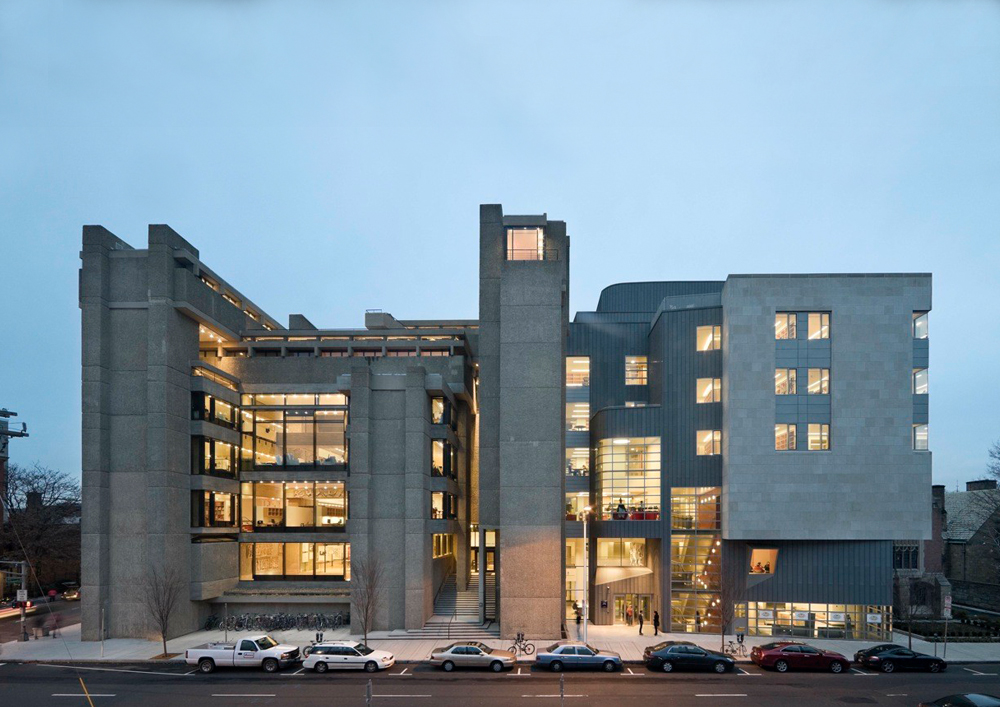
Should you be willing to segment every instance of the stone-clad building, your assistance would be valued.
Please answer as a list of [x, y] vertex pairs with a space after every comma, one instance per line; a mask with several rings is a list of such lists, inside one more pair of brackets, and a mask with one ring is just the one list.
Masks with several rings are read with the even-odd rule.
[[[724, 281], [627, 283], [605, 288], [595, 311], [569, 316], [569, 241], [565, 223], [542, 216], [505, 216], [499, 204], [481, 206], [479, 319], [414, 321], [368, 311], [363, 329], [324, 329], [294, 313], [285, 327], [200, 261], [198, 250], [166, 226], [150, 226], [147, 248], [134, 249], [102, 227], [84, 227], [80, 295], [83, 324], [83, 637], [98, 639], [101, 610], [110, 636], [142, 635], [148, 631], [139, 589], [150, 570], [177, 575], [187, 588], [172, 630], [187, 633], [227, 604], [230, 611], [348, 611], [352, 570], [376, 556], [386, 565], [385, 600], [375, 628], [435, 634], [435, 623], [457, 614], [471, 632], [551, 638], [584, 607], [594, 623], [614, 623], [657, 610], [668, 631], [717, 631], [721, 619], [764, 635], [882, 637], [889, 629], [894, 541], [929, 538], [930, 454], [927, 450], [927, 314], [931, 307], [930, 275], [733, 275]], [[590, 548], [583, 545], [583, 518], [589, 507]]]

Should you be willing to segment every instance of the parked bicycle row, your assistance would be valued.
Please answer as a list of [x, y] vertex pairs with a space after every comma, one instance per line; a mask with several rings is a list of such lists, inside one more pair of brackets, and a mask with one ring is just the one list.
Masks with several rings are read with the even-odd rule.
[[[323, 673], [332, 670], [358, 669], [370, 672], [388, 669], [396, 663], [395, 656], [388, 651], [378, 650], [356, 641], [316, 641], [300, 650], [297, 646], [279, 643], [266, 634], [227, 642], [208, 643], [185, 651], [185, 661], [205, 673], [213, 672], [217, 667], [258, 667], [270, 672], [301, 663], [301, 667]], [[944, 659], [915, 652], [895, 644], [881, 644], [857, 651], [852, 659], [837, 652], [820, 649], [798, 641], [781, 640], [752, 648], [749, 658], [756, 666], [782, 673], [792, 670], [816, 670], [844, 674], [853, 665], [889, 673], [899, 670], [925, 670], [936, 674], [948, 668]], [[460, 668], [482, 668], [497, 672], [515, 667], [519, 654], [531, 655], [536, 648], [520, 634], [509, 650], [496, 649], [477, 641], [462, 641], [434, 649], [424, 662], [447, 672]], [[705, 670], [720, 674], [735, 672], [736, 658], [723, 652], [710, 650], [687, 641], [666, 641], [646, 648], [642, 659], [648, 669], [668, 673], [681, 670]], [[623, 669], [621, 654], [577, 641], [559, 641], [539, 652], [534, 662], [537, 667], [556, 672], [577, 669], [594, 669], [611, 672]]]
[[308, 614], [255, 614], [247, 613], [230, 615], [226, 617], [210, 616], [205, 623], [205, 630], [258, 631], [264, 632], [294, 630], [308, 630], [312, 631], [333, 630], [350, 624], [350, 615], [339, 612], [335, 614], [312, 613]]

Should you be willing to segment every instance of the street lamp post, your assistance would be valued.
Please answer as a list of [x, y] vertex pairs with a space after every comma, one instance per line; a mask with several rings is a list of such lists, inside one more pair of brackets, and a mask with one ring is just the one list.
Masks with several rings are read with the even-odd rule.
[[588, 505], [583, 509], [584, 531], [584, 548], [585, 570], [584, 592], [583, 605], [583, 642], [587, 643], [587, 633], [589, 614], [588, 609], [589, 587], [589, 556], [588, 529], [589, 515], [592, 508]]

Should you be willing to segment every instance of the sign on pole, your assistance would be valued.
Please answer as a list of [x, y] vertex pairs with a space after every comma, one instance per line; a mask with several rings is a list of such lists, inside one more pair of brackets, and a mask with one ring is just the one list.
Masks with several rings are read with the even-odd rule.
[[951, 595], [946, 595], [944, 598], [944, 607], [943, 614], [946, 619], [950, 619], [952, 616], [952, 599]]
[[27, 589], [18, 589], [16, 593], [16, 602], [24, 602], [28, 601], [28, 593]]

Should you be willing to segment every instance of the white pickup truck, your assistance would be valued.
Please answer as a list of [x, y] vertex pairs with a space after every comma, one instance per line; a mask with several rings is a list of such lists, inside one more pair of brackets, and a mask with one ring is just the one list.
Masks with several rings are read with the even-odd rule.
[[231, 642], [213, 642], [185, 650], [185, 662], [190, 665], [197, 665], [200, 672], [211, 673], [218, 667], [261, 667], [268, 672], [275, 672], [279, 669], [300, 661], [300, 650], [295, 646], [279, 644], [269, 636], [261, 635], [241, 639]]

